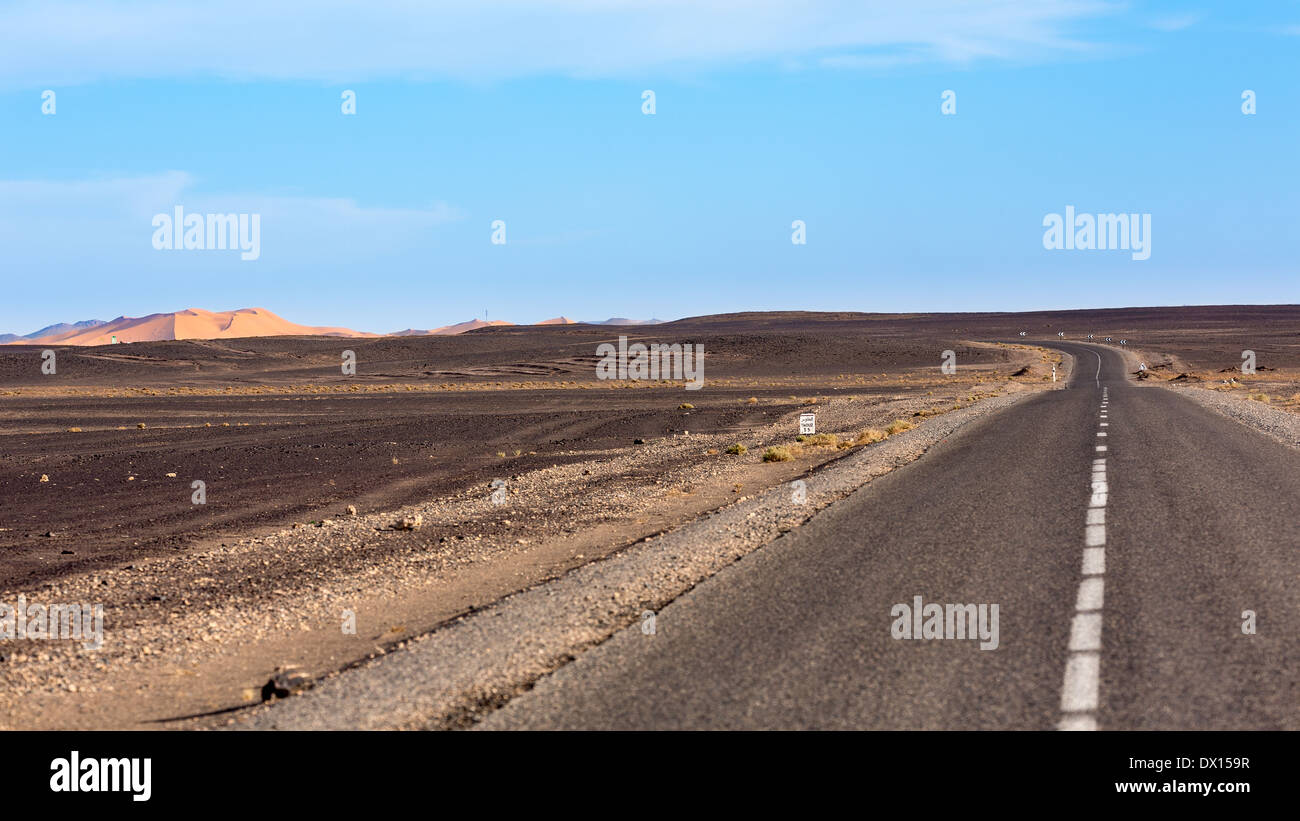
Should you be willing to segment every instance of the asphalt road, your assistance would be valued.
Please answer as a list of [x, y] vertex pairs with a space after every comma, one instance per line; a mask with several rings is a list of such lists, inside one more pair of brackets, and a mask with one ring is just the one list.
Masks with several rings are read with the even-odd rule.
[[[1100, 346], [1054, 342], [1077, 358], [1069, 389], [1049, 392], [963, 428], [915, 463], [878, 479], [809, 522], [702, 583], [657, 614], [653, 635], [634, 625], [580, 656], [486, 718], [480, 728], [700, 729], [704, 728], [1025, 729], [1300, 729], [1300, 593], [1295, 550], [1300, 542], [1300, 454], [1165, 389], [1133, 385], [1117, 352]], [[908, 618], [895, 609], [919, 596], [924, 604], [997, 605], [997, 648], [969, 638], [894, 638]], [[1243, 632], [1244, 611], [1254, 611], [1254, 634]]]

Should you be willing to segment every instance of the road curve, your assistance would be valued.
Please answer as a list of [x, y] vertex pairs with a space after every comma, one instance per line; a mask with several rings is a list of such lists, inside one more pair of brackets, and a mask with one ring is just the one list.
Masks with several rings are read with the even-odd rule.
[[[915, 463], [881, 477], [777, 541], [705, 581], [657, 614], [653, 635], [635, 624], [544, 679], [480, 723], [483, 728], [695, 729], [699, 728], [1028, 729], [1298, 729], [1300, 719], [1300, 609], [1295, 556], [1300, 533], [1300, 454], [1168, 390], [1132, 384], [1118, 352], [1102, 346], [1051, 342], [1076, 358], [1069, 389], [1046, 393], [964, 428]], [[901, 638], [897, 606], [919, 598], [926, 604], [998, 605], [997, 649], [982, 649], [978, 638]], [[1255, 633], [1242, 627], [1252, 611]]]

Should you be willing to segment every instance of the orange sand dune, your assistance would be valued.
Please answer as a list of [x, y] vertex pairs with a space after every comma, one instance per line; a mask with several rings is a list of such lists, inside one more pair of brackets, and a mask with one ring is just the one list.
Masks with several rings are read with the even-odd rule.
[[207, 339], [286, 335], [321, 335], [351, 337], [372, 337], [378, 335], [359, 332], [344, 328], [303, 326], [290, 322], [263, 308], [248, 308], [222, 312], [213, 312], [193, 308], [171, 313], [160, 313], [137, 318], [121, 317], [106, 324], [89, 329], [74, 331], [23, 341], [27, 344], [93, 345], [111, 344], [114, 335], [119, 343], [182, 339]]

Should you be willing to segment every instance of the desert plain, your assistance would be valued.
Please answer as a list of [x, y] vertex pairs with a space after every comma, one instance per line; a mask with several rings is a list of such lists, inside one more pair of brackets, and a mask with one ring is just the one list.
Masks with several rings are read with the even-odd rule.
[[[105, 646], [92, 650], [77, 642], [6, 641], [0, 648], [0, 726], [11, 728], [151, 728], [219, 726], [260, 703], [276, 673], [295, 669], [308, 683], [391, 651], [466, 614], [825, 466], [953, 412], [1063, 386], [1074, 360], [1049, 346], [1055, 338], [1125, 340], [1135, 379], [1171, 389], [1212, 392], [1235, 402], [1300, 411], [1300, 306], [1214, 306], [999, 314], [745, 313], [691, 318], [650, 326], [547, 325], [486, 327], [452, 336], [270, 336], [148, 341], [113, 345], [0, 345], [0, 599], [103, 604]], [[623, 335], [633, 341], [703, 345], [706, 363], [703, 388], [689, 391], [681, 380], [598, 380], [596, 348]], [[799, 436], [798, 417], [815, 413], [817, 435]], [[41, 373], [43, 351], [56, 351], [56, 373]], [[1254, 352], [1255, 373], [1242, 373], [1243, 351]], [[343, 373], [344, 351], [355, 354], [355, 374]], [[941, 369], [950, 350], [956, 373]]]

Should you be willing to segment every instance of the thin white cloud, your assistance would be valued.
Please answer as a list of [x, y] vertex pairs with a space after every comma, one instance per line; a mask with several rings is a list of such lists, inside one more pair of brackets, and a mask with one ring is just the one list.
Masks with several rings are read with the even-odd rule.
[[819, 62], [823, 66], [833, 68], [856, 69], [886, 69], [904, 65], [920, 63], [925, 59], [922, 55], [914, 54], [896, 54], [882, 53], [880, 54], [864, 54], [832, 55], [821, 58]]
[[196, 77], [347, 82], [386, 78], [455, 78], [474, 81], [543, 74], [575, 76], [629, 76], [666, 68], [785, 61], [834, 55], [841, 66], [854, 55], [866, 65], [879, 65], [877, 54], [904, 50], [918, 60], [960, 63], [982, 58], [1036, 58], [1079, 47], [1071, 30], [1081, 21], [1117, 8], [1104, 0], [479, 0], [470, 2], [374, 0], [362, 4], [340, 0], [228, 0], [220, 4], [190, 0], [19, 0], [0, 7], [0, 84], [47, 87], [122, 78]]
[[279, 264], [336, 264], [347, 261], [370, 261], [376, 256], [436, 243], [438, 227], [465, 217], [463, 210], [441, 201], [422, 208], [368, 207], [346, 198], [200, 192], [191, 174], [175, 171], [147, 176], [85, 180], [0, 181], [0, 245], [6, 249], [6, 260], [18, 269], [27, 264], [45, 270], [66, 270], [66, 264], [93, 258], [98, 266], [111, 259], [119, 267], [191, 264], [239, 264], [236, 257], [208, 254], [167, 255], [152, 248], [154, 214], [172, 214], [177, 205], [187, 213], [227, 213], [260, 214], [263, 257]]
[[1190, 12], [1185, 14], [1164, 16], [1155, 19], [1150, 22], [1151, 27], [1161, 31], [1172, 32], [1184, 30], [1195, 25], [1205, 18], [1201, 12]]

